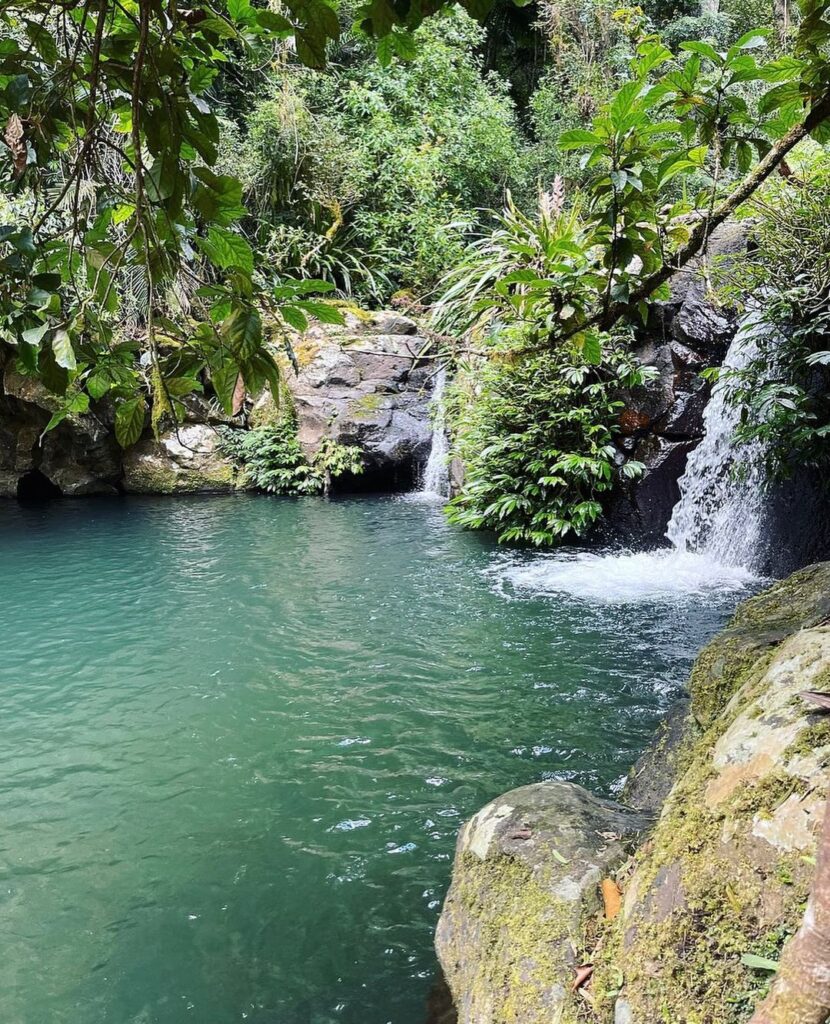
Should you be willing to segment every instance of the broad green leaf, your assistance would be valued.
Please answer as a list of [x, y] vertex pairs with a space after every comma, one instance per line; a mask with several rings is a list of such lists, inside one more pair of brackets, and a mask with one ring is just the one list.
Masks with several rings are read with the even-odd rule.
[[308, 315], [316, 319], [322, 323], [336, 325], [342, 325], [346, 322], [343, 313], [336, 307], [327, 302], [308, 300], [300, 300], [295, 304]]
[[68, 370], [76, 370], [76, 359], [70, 336], [66, 330], [61, 329], [56, 331], [52, 339], [51, 345], [55, 360], [58, 366]]
[[744, 953], [741, 957], [742, 964], [753, 969], [763, 970], [773, 972], [777, 972], [779, 968], [779, 963], [769, 958], [754, 954], [748, 953]]
[[144, 397], [140, 396], [119, 403], [116, 408], [115, 419], [115, 429], [116, 439], [123, 449], [133, 445], [139, 440], [144, 428], [146, 409], [146, 403]]
[[229, 347], [237, 359], [249, 358], [261, 348], [262, 342], [262, 325], [259, 313], [254, 309], [247, 307], [237, 307], [223, 323], [221, 332]]
[[588, 146], [598, 146], [603, 144], [603, 140], [599, 136], [592, 132], [584, 129], [574, 129], [562, 133], [558, 139], [558, 148], [564, 151], [581, 148]]
[[213, 387], [222, 408], [226, 414], [231, 415], [233, 410], [233, 398], [240, 371], [237, 363], [232, 360], [227, 360], [214, 367], [211, 367], [210, 376]]
[[286, 305], [280, 306], [280, 313], [285, 322], [299, 332], [303, 332], [307, 330], [309, 325], [307, 318], [300, 308], [294, 305]]
[[22, 338], [28, 345], [38, 346], [41, 342], [44, 336], [51, 326], [47, 323], [30, 328], [22, 332]]
[[707, 58], [717, 65], [721, 65], [725, 62], [723, 56], [716, 51], [710, 44], [703, 41], [688, 41], [680, 44], [680, 48], [685, 51], [694, 52], [702, 56]]
[[221, 227], [210, 227], [206, 238], [197, 238], [197, 244], [214, 265], [221, 269], [238, 269], [249, 276], [253, 271], [253, 252], [249, 243], [240, 235]]
[[271, 10], [261, 10], [256, 13], [257, 22], [265, 29], [270, 32], [278, 33], [293, 34], [294, 29], [290, 21], [283, 16]]

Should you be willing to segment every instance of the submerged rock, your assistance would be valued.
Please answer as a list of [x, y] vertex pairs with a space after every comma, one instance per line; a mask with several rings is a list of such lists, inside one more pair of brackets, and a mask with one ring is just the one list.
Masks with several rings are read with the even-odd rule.
[[558, 1020], [567, 999], [577, 963], [575, 945], [584, 915], [599, 905], [599, 882], [623, 862], [632, 840], [647, 826], [648, 817], [592, 795], [580, 787], [569, 783], [544, 782], [514, 790], [488, 804], [463, 827], [458, 840], [452, 883], [437, 927], [436, 948], [461, 1024], [544, 1024]]

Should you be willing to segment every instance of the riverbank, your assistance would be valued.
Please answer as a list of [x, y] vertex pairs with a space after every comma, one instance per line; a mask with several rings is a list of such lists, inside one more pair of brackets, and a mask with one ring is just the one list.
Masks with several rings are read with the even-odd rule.
[[[632, 773], [619, 805], [599, 800], [577, 787], [547, 782], [508, 793], [483, 808], [460, 832], [452, 881], [437, 932], [437, 950], [462, 1024], [547, 1024], [551, 1021], [645, 1024], [661, 1019], [709, 1024], [741, 1024], [766, 990], [784, 943], [798, 926], [812, 875], [812, 860], [830, 778], [830, 729], [826, 719], [796, 696], [803, 689], [828, 689], [830, 665], [830, 562], [808, 567], [742, 604], [729, 624], [700, 654], [690, 675], [688, 715], [682, 707]], [[669, 790], [656, 819], [646, 816]]]

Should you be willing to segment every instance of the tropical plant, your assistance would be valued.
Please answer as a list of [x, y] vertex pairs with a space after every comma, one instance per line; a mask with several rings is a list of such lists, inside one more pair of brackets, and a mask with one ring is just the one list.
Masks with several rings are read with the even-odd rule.
[[298, 440], [296, 419], [288, 414], [275, 425], [243, 431], [226, 428], [220, 428], [220, 450], [242, 469], [244, 480], [255, 488], [272, 494], [297, 496], [328, 493], [332, 481], [346, 473], [357, 475], [363, 471], [362, 455], [359, 448], [342, 444], [331, 438], [324, 438], [316, 453], [309, 460]]
[[580, 351], [567, 344], [553, 354], [534, 357], [518, 363], [489, 362], [463, 370], [453, 406], [454, 453], [464, 461], [466, 477], [462, 492], [449, 503], [449, 520], [467, 528], [495, 530], [499, 540], [545, 545], [560, 542], [564, 537], [584, 535], [602, 514], [601, 496], [612, 488], [620, 473], [635, 478], [644, 468], [636, 461], [626, 461], [613, 441], [618, 429], [621, 390], [642, 382], [644, 375], [618, 344], [609, 340], [599, 363], [588, 363]]
[[759, 326], [754, 336], [757, 354], [744, 368], [709, 372], [709, 377], [727, 379], [729, 400], [741, 407], [741, 420], [735, 439], [742, 444], [760, 443], [770, 478], [788, 477], [798, 468], [825, 470], [830, 462], [830, 217], [830, 173], [820, 160], [790, 173], [796, 179], [778, 178], [753, 200], [753, 246], [741, 257], [712, 270], [723, 300], [739, 308], [749, 310]]
[[[336, 10], [323, 0], [289, 0], [279, 11], [242, 0], [182, 5], [155, 0], [0, 0], [0, 185], [13, 218], [0, 226], [0, 339], [15, 349], [20, 371], [35, 376], [64, 401], [65, 412], [82, 412], [105, 394], [115, 404], [117, 437], [122, 444], [134, 443], [144, 428], [151, 398], [155, 429], [178, 418], [182, 396], [209, 383], [228, 412], [243, 393], [277, 382], [273, 349], [286, 345], [286, 328], [305, 324], [310, 315], [332, 321], [338, 312], [308, 296], [333, 287], [312, 279], [293, 284], [274, 267], [255, 260], [239, 177], [218, 167], [222, 102], [235, 92], [226, 71], [249, 54], [265, 67], [284, 56], [288, 39], [300, 63], [317, 68], [325, 63], [326, 49], [342, 32]], [[418, 7], [378, 0], [357, 14], [362, 33], [376, 39], [381, 62], [414, 55], [412, 33], [427, 14]]]

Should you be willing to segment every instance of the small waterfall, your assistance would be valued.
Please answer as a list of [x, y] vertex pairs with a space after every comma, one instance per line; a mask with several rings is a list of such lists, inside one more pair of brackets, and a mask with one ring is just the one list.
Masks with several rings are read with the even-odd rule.
[[[765, 446], [760, 441], [735, 448], [734, 433], [740, 422], [740, 408], [728, 402], [736, 384], [726, 376], [716, 384], [704, 414], [704, 437], [689, 458], [685, 472], [680, 481], [681, 497], [673, 511], [666, 535], [676, 550], [704, 555], [718, 564], [752, 568], [761, 554], [765, 513], [763, 456]], [[746, 368], [760, 353], [758, 341], [772, 329], [760, 320], [757, 313], [749, 313], [742, 322], [725, 357], [723, 368], [739, 370]]]
[[449, 476], [447, 462], [449, 447], [445, 426], [445, 416], [443, 400], [446, 386], [447, 375], [446, 368], [442, 366], [436, 374], [431, 404], [433, 419], [433, 428], [430, 454], [423, 473], [420, 491], [422, 497], [446, 499], [449, 495]]
[[[704, 437], [689, 458], [685, 472], [680, 481], [681, 497], [674, 509], [666, 534], [673, 547], [649, 552], [613, 551], [559, 551], [529, 559], [521, 554], [498, 562], [492, 572], [496, 585], [511, 594], [567, 594], [587, 602], [624, 605], [642, 602], [675, 602], [714, 594], [743, 593], [757, 581], [758, 562], [763, 550], [766, 501], [762, 442], [735, 447], [734, 434], [740, 420], [740, 409], [728, 401], [735, 384], [727, 375], [716, 384], [704, 414]], [[747, 367], [766, 347], [759, 344], [773, 329], [755, 311], [744, 318], [724, 360], [724, 367], [738, 370]]]

